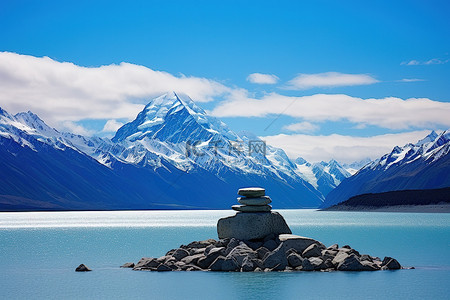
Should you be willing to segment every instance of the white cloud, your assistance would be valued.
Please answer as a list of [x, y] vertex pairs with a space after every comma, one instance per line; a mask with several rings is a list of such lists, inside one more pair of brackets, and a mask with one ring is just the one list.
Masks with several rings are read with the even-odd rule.
[[338, 121], [344, 120], [361, 125], [372, 125], [392, 129], [427, 128], [439, 125], [450, 128], [450, 103], [434, 101], [427, 98], [410, 98], [405, 100], [400, 98], [390, 97], [379, 99], [364, 99], [341, 94], [317, 94], [309, 96], [297, 97], [284, 96], [274, 93], [266, 95], [259, 99], [250, 98], [246, 93], [233, 93], [232, 100], [223, 101], [212, 110], [212, 114], [218, 117], [265, 117], [269, 115], [285, 115], [302, 119], [309, 122]]
[[387, 134], [368, 137], [358, 137], [339, 135], [335, 134], [326, 136], [315, 136], [300, 134], [295, 134], [291, 135], [281, 134], [273, 136], [265, 136], [261, 138], [271, 145], [285, 150], [289, 157], [293, 158], [302, 157], [308, 161], [315, 162], [323, 160], [328, 161], [332, 158], [344, 163], [348, 163], [361, 160], [367, 158], [375, 159], [391, 151], [396, 145], [401, 146], [411, 142], [414, 143], [426, 136], [430, 131], [425, 130], [423, 131], [415, 131], [396, 134]]
[[300, 74], [296, 77], [291, 80], [287, 83], [286, 89], [301, 90], [309, 89], [314, 88], [318, 88], [335, 87], [344, 86], [367, 85], [372, 84], [380, 82], [368, 74], [347, 74], [336, 72], [325, 72], [327, 73], [309, 74]]
[[300, 123], [295, 123], [288, 125], [284, 126], [283, 129], [291, 131], [300, 132], [311, 133], [317, 131], [319, 128], [319, 126], [315, 124], [313, 124], [309, 122], [298, 122]]
[[37, 114], [54, 126], [65, 121], [78, 121], [84, 119], [117, 119], [122, 118], [129, 119], [134, 118], [143, 107], [144, 102], [169, 91], [184, 92], [199, 102], [211, 101], [214, 97], [228, 94], [231, 90], [219, 82], [204, 78], [192, 77], [182, 75], [178, 77], [166, 72], [156, 71], [143, 66], [126, 63], [96, 67], [83, 67], [67, 62], [58, 62], [47, 57], [36, 57], [6, 52], [0, 52], [0, 106], [13, 113], [30, 110]]
[[402, 62], [401, 65], [413, 66], [414, 65], [429, 65], [444, 64], [450, 61], [448, 59], [444, 60], [436, 58], [434, 58], [426, 61], [422, 61], [414, 60]]
[[87, 129], [81, 125], [74, 123], [76, 122], [69, 121], [65, 121], [61, 123], [62, 130], [68, 132], [80, 135], [87, 136], [92, 136], [95, 132]]
[[418, 82], [425, 81], [424, 79], [410, 78], [404, 78], [406, 79], [397, 80], [400, 82]]
[[113, 119], [109, 120], [108, 120], [104, 126], [102, 132], [116, 132], [119, 128], [123, 126], [124, 124]]
[[278, 82], [279, 78], [276, 76], [272, 74], [252, 73], [247, 77], [247, 81], [257, 84], [274, 84]]

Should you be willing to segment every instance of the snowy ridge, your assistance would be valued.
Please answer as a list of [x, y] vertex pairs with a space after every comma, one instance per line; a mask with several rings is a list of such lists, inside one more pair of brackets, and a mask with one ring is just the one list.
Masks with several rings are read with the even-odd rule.
[[450, 134], [447, 130], [439, 134], [433, 131], [427, 136], [414, 144], [409, 143], [402, 147], [396, 146], [390, 153], [386, 154], [380, 158], [365, 166], [363, 169], [380, 170], [378, 169], [387, 170], [390, 168], [408, 164], [418, 160], [427, 161], [436, 161], [442, 156], [448, 154], [448, 149], [450, 138]]
[[348, 171], [335, 160], [331, 160], [327, 162], [322, 161], [322, 162], [312, 164], [300, 157], [295, 160], [297, 174], [307, 181], [323, 194], [325, 196], [333, 189], [339, 185], [341, 181], [348, 177], [352, 176]]
[[437, 189], [450, 187], [450, 133], [446, 131], [439, 133], [433, 131], [415, 144], [411, 143], [407, 144], [402, 147], [397, 146], [389, 153], [372, 162], [367, 164], [352, 176], [342, 181], [341, 184], [328, 194], [322, 207], [328, 207], [347, 200], [354, 196], [371, 193], [379, 193], [403, 190], [418, 190]]

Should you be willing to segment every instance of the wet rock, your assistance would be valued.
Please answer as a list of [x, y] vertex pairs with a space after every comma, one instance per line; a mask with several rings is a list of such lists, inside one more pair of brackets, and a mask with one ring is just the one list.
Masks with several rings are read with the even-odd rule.
[[280, 241], [284, 243], [287, 250], [291, 248], [295, 249], [298, 253], [303, 253], [306, 249], [307, 248], [313, 244], [317, 244], [321, 249], [325, 249], [325, 246], [320, 242], [310, 238], [298, 236], [299, 235], [287, 234], [280, 234], [279, 237]]
[[172, 271], [172, 268], [171, 268], [164, 264], [160, 264], [157, 268], [156, 271], [161, 272]]
[[396, 259], [389, 257], [385, 257], [382, 262], [381, 267], [383, 269], [394, 270], [401, 269], [401, 265], [400, 264]]
[[266, 255], [266, 254], [270, 252], [266, 247], [261, 247], [256, 250], [259, 260], [260, 259], [264, 259]]
[[295, 253], [292, 253], [287, 256], [288, 264], [293, 268], [294, 268], [298, 267], [302, 265], [303, 259], [299, 254]]
[[337, 265], [337, 270], [342, 271], [362, 271], [366, 269], [361, 263], [358, 258], [355, 254], [350, 254], [352, 255], [349, 255]]
[[189, 256], [188, 256], [182, 259], [181, 262], [183, 262], [185, 264], [191, 264], [196, 265], [199, 259], [204, 257], [204, 255], [202, 254], [195, 254], [197, 255]]
[[252, 260], [247, 256], [248, 257], [245, 257], [242, 263], [241, 271], [242, 270], [244, 272], [249, 272], [253, 271], [256, 267], [256, 266]]
[[269, 240], [265, 242], [264, 242], [263, 246], [269, 250], [271, 251], [275, 250], [278, 246], [279, 244], [274, 240]]
[[302, 257], [307, 258], [314, 257], [318, 257], [322, 255], [322, 252], [320, 247], [316, 244], [313, 244], [311, 245], [303, 251], [302, 256]]
[[134, 268], [135, 264], [131, 262], [127, 262], [129, 263], [126, 263], [119, 267], [124, 268]]
[[244, 259], [248, 257], [250, 259], [254, 259], [258, 258], [258, 256], [257, 252], [252, 249], [242, 242], [241, 244], [233, 249], [226, 257], [229, 258], [233, 258], [238, 264], [238, 266], [242, 266]]
[[288, 264], [287, 258], [285, 252], [285, 248], [283, 244], [280, 244], [276, 249], [268, 254], [265, 258], [263, 262], [264, 269], [265, 268], [274, 269], [279, 270], [284, 269]]
[[189, 256], [189, 252], [187, 250], [179, 248], [180, 249], [176, 249], [171, 256], [177, 261], [179, 261], [184, 258], [188, 256]]
[[156, 269], [159, 265], [160, 263], [157, 262], [155, 258], [141, 258], [141, 260], [136, 264], [134, 268], [135, 270], [146, 269], [150, 269], [154, 268]]
[[92, 271], [92, 270], [88, 268], [88, 267], [83, 264], [81, 264], [74, 270], [77, 272], [85, 272]]

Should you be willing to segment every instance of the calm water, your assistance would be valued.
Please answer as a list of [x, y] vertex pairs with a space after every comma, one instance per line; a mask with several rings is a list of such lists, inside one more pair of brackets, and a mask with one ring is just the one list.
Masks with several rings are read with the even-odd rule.
[[[232, 211], [156, 211], [114, 212], [74, 212], [0, 213], [0, 299], [112, 299], [116, 298], [187, 299], [303, 299], [345, 298], [354, 299], [448, 299], [450, 292], [450, 214], [376, 213], [348, 212], [320, 212], [312, 210], [280, 210], [295, 234], [313, 237], [328, 245], [335, 243], [348, 244], [361, 252], [381, 257], [390, 256], [397, 258], [403, 266], [416, 266], [415, 270], [368, 272], [356, 272], [238, 273], [188, 272], [138, 272], [118, 267], [125, 262], [137, 262], [142, 256], [162, 256], [168, 250], [191, 241], [217, 237], [215, 226], [218, 218], [230, 215]], [[77, 273], [73, 271], [82, 262], [95, 271], [86, 273]]]

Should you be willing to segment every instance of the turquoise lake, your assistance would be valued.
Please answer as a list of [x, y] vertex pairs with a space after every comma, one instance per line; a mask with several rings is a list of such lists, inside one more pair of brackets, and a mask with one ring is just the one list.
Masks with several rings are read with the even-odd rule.
[[[132, 211], [110, 212], [56, 212], [0, 213], [0, 298], [5, 299], [332, 299], [449, 299], [450, 289], [450, 214], [355, 212], [323, 212], [312, 210], [278, 210], [285, 218], [294, 234], [311, 237], [323, 242], [327, 246], [336, 243], [342, 246], [348, 244], [360, 252], [380, 257], [389, 256], [396, 258], [404, 266], [415, 266], [414, 270], [366, 272], [284, 272], [262, 273], [167, 272], [140, 272], [119, 268], [124, 262], [136, 262], [142, 257], [159, 257], [171, 249], [195, 240], [217, 238], [216, 223], [219, 218], [233, 214], [233, 211]], [[81, 263], [87, 264], [94, 272], [77, 273], [73, 270]]]

